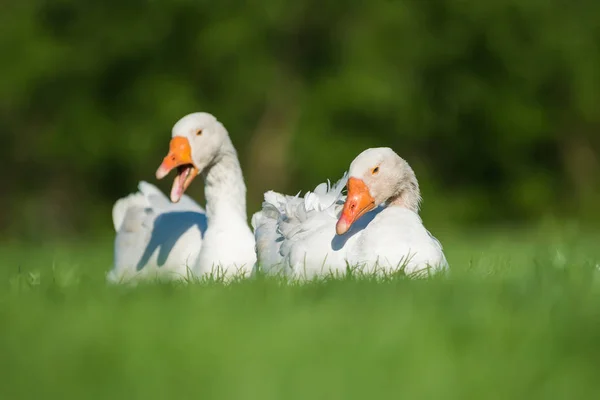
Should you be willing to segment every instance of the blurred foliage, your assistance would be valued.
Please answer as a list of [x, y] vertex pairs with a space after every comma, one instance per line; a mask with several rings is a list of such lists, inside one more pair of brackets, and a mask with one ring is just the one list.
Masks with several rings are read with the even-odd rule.
[[[330, 0], [294, 2], [267, 0], [259, 6], [245, 2], [188, 0], [146, 1], [7, 0], [0, 15], [0, 114], [1, 156], [5, 163], [0, 200], [0, 230], [7, 235], [41, 236], [111, 228], [110, 207], [117, 198], [135, 190], [138, 179], [154, 182], [154, 171], [166, 151], [172, 124], [188, 112], [207, 111], [216, 115], [228, 129], [239, 152], [249, 189], [249, 215], [258, 209], [264, 190], [273, 189], [293, 193], [310, 189], [327, 178], [338, 179], [355, 156], [366, 147], [391, 146], [415, 167], [425, 196], [424, 213], [429, 219], [459, 223], [480, 223], [505, 220], [532, 221], [548, 215], [571, 216], [594, 210], [599, 199], [600, 95], [600, 3], [591, 1], [529, 0], [450, 1]], [[202, 183], [196, 183], [189, 192], [201, 201]], [[170, 182], [160, 182], [160, 188], [168, 189]]]

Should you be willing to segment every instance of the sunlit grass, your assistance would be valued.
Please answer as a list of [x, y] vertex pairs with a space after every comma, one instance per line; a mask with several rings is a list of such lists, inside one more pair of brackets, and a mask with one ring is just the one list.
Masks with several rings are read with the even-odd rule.
[[377, 281], [353, 277], [296, 284], [262, 277], [223, 284], [208, 280], [191, 284], [140, 284], [136, 288], [105, 285], [104, 274], [110, 267], [112, 252], [110, 241], [82, 244], [12, 245], [0, 249], [0, 365], [3, 371], [0, 398], [98, 398], [217, 398], [221, 399], [406, 398], [462, 399], [471, 398], [596, 398], [600, 393], [598, 370], [600, 326], [600, 235], [564, 229], [466, 234], [439, 232], [452, 270], [448, 276], [413, 280], [400, 275]]

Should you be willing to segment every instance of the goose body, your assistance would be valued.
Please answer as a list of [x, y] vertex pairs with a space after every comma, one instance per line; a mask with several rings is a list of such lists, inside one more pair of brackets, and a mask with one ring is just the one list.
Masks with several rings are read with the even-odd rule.
[[[335, 225], [338, 215], [342, 208], [344, 197], [342, 193], [348, 176], [344, 175], [335, 185], [325, 181], [303, 197], [285, 195], [271, 191], [265, 193], [262, 210], [253, 215], [252, 222], [255, 232], [258, 266], [265, 273], [269, 275], [281, 274], [291, 277], [309, 279], [313, 277], [328, 274], [338, 275], [343, 274], [346, 268], [346, 252], [349, 246], [335, 237]], [[353, 238], [351, 243], [357, 239]]]
[[[335, 185], [322, 184], [303, 198], [296, 196], [287, 196], [272, 192], [266, 193], [262, 210], [253, 216], [257, 248], [258, 262], [265, 273], [283, 273], [289, 276], [309, 279], [316, 276], [332, 275], [336, 276], [343, 275], [350, 267], [366, 274], [390, 273], [402, 269], [407, 275], [435, 271], [447, 268], [447, 263], [440, 243], [424, 227], [418, 212], [421, 199], [417, 180], [408, 164], [389, 148], [367, 149], [352, 162], [348, 173]], [[348, 195], [344, 196], [341, 189], [348, 185]]]
[[[139, 192], [118, 200], [113, 209], [113, 221], [116, 231], [114, 264], [106, 279], [111, 282], [122, 282], [157, 276], [168, 279], [185, 279], [207, 277], [226, 278], [249, 275], [256, 261], [254, 236], [247, 223], [246, 204], [246, 188], [236, 151], [224, 126], [213, 115], [206, 113], [193, 113], [182, 118], [173, 127], [169, 152], [156, 172], [157, 179], [162, 179], [172, 171], [177, 170], [169, 199], [154, 186], [144, 182], [140, 183]], [[198, 174], [203, 176], [205, 184], [206, 210], [183, 193]]]
[[418, 214], [408, 209], [397, 207], [387, 207], [380, 211], [364, 229], [348, 256], [349, 264], [360, 267], [363, 273], [371, 274], [381, 271], [390, 272], [396, 270], [403, 269], [406, 274], [424, 274], [431, 269], [447, 268], [447, 263], [440, 243], [424, 226]]
[[118, 283], [136, 279], [157, 278], [171, 280], [189, 276], [198, 262], [203, 236], [207, 228], [207, 221], [204, 209], [187, 196], [183, 196], [180, 203], [173, 203], [155, 186], [143, 181], [138, 184], [138, 192], [118, 200], [113, 207], [113, 222], [116, 233], [114, 244], [114, 265], [107, 278], [110, 283]]

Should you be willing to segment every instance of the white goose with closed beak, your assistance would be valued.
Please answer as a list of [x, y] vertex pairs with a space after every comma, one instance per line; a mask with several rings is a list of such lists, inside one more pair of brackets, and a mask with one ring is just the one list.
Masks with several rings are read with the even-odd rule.
[[[421, 200], [418, 182], [412, 168], [390, 148], [372, 148], [364, 151], [352, 161], [348, 172], [333, 188], [321, 187], [314, 192], [328, 201], [317, 201], [317, 207], [311, 207], [311, 193], [303, 199], [270, 192], [266, 192], [262, 210], [253, 216], [259, 264], [266, 273], [283, 272], [291, 276], [309, 279], [316, 276], [345, 274], [347, 267], [355, 268], [366, 274], [390, 273], [401, 269], [407, 274], [416, 276], [447, 269], [448, 265], [440, 243], [425, 228], [418, 213]], [[348, 196], [343, 195], [341, 190], [347, 182]]]

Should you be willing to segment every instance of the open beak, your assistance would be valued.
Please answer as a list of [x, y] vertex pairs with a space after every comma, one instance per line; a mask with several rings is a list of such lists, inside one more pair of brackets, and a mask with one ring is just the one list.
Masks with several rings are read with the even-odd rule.
[[156, 172], [156, 178], [161, 179], [168, 175], [171, 170], [177, 169], [177, 175], [174, 180], [170, 196], [172, 202], [178, 202], [195, 177], [199, 174], [199, 170], [194, 166], [191, 155], [191, 147], [189, 141], [185, 137], [176, 136], [171, 140], [169, 152]]
[[348, 181], [348, 194], [340, 217], [336, 225], [336, 231], [338, 235], [342, 235], [348, 231], [354, 222], [360, 218], [364, 214], [375, 208], [375, 201], [371, 195], [368, 188], [362, 179], [351, 177]]

